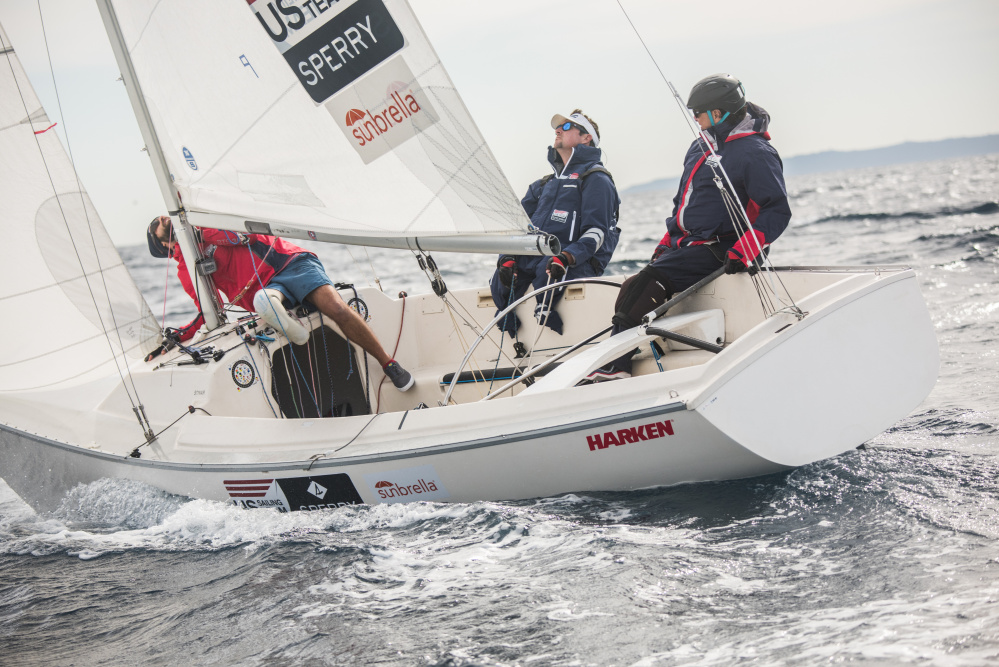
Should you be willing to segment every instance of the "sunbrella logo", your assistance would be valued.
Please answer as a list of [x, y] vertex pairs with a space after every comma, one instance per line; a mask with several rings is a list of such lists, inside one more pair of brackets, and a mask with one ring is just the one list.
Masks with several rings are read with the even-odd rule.
[[451, 497], [432, 465], [416, 467], [364, 475], [377, 501], [387, 503], [424, 501], [445, 499]]
[[375, 484], [375, 488], [380, 498], [384, 499], [409, 496], [414, 496], [426, 493], [430, 493], [440, 491], [434, 479], [429, 481], [422, 478], [410, 485], [401, 485], [387, 481], [381, 481]]
[[359, 146], [364, 146], [369, 142], [394, 128], [422, 110], [411, 89], [401, 94], [395, 91], [405, 90], [406, 84], [402, 82], [394, 82], [390, 87], [391, 91], [385, 105], [373, 112], [369, 110], [362, 111], [354, 108], [347, 112], [345, 119], [346, 125], [352, 128], [352, 135], [357, 141]]
[[433, 108], [428, 97], [402, 58], [396, 57], [354, 85], [350, 92], [338, 95], [326, 102], [325, 106], [365, 164], [369, 163], [438, 123], [439, 116]]

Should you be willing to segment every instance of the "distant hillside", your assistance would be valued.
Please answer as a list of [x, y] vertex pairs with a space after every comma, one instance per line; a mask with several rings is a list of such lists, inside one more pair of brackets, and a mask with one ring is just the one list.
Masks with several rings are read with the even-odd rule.
[[[927, 142], [909, 142], [887, 147], [858, 151], [829, 151], [783, 159], [785, 176], [793, 176], [824, 172], [866, 168], [913, 162], [929, 161], [967, 156], [999, 153], [999, 135], [987, 135], [982, 137], [961, 138]], [[626, 189], [624, 193], [634, 193], [652, 190], [675, 190], [679, 181], [677, 176], [653, 181]]]

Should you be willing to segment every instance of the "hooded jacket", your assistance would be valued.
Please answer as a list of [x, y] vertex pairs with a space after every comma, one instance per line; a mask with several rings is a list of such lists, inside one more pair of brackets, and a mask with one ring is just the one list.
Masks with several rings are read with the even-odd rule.
[[[573, 256], [576, 267], [591, 264], [590, 259], [595, 257], [599, 270], [594, 269], [597, 275], [602, 274], [618, 242], [617, 213], [621, 202], [613, 181], [607, 173], [593, 172], [583, 180], [582, 175], [594, 167], [602, 167], [600, 149], [585, 145], [575, 146], [567, 164], [563, 165], [561, 157], [554, 148], [549, 147], [548, 160], [554, 172], [553, 176], [540, 179], [531, 184], [521, 203], [536, 229], [558, 236], [562, 249]], [[527, 269], [525, 260], [534, 260], [529, 264], [537, 264], [538, 258], [520, 257], [517, 265]]]
[[[771, 118], [763, 108], [748, 102], [745, 117], [731, 119], [705, 131], [712, 143], [743, 207], [758, 236], [762, 234], [764, 247], [774, 241], [786, 228], [791, 217], [780, 157], [769, 141], [768, 127]], [[725, 208], [721, 194], [715, 183], [713, 170], [706, 162], [708, 150], [702, 137], [698, 137], [688, 149], [672, 215], [666, 220], [667, 230], [660, 244], [673, 248], [695, 245], [718, 243], [730, 248], [738, 239], [738, 234]]]
[[[253, 312], [253, 299], [257, 291], [268, 284], [270, 280], [298, 255], [311, 253], [281, 238], [256, 234], [245, 235], [230, 231], [200, 228], [202, 254], [215, 260], [217, 268], [211, 276], [218, 291], [226, 295], [230, 302], [248, 311]], [[178, 275], [185, 292], [198, 304], [197, 293], [191, 279], [179, 244], [174, 244], [171, 256], [178, 262]], [[181, 341], [190, 339], [205, 322], [200, 311], [193, 321], [179, 330]]]

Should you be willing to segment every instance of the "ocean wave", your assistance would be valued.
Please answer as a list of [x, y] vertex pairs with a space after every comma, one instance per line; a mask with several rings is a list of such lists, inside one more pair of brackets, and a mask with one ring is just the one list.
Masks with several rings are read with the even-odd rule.
[[939, 218], [969, 215], [988, 215], [999, 213], [999, 202], [992, 201], [963, 207], [947, 206], [932, 210], [915, 210], [900, 212], [865, 212], [836, 214], [824, 216], [812, 221], [798, 222], [799, 226], [824, 224], [838, 222], [899, 220], [930, 220]]
[[992, 435], [999, 434], [999, 428], [994, 424], [978, 420], [988, 415], [977, 411], [960, 409], [940, 409], [932, 408], [916, 415], [911, 416], [887, 430], [886, 434], [926, 432], [934, 436], [947, 437], [970, 435]]

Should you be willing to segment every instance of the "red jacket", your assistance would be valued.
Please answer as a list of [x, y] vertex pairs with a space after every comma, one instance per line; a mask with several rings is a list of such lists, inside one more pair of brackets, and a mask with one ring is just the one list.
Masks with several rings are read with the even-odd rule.
[[[218, 291], [227, 296], [224, 300], [252, 312], [254, 295], [263, 287], [295, 257], [308, 251], [278, 237], [254, 234], [247, 235], [229, 231], [205, 228], [200, 228], [202, 254], [215, 260], [217, 267], [212, 277]], [[174, 244], [172, 256], [178, 263], [178, 276], [185, 291], [198, 304], [197, 293], [191, 279], [179, 244]], [[180, 340], [189, 340], [205, 322], [200, 311], [196, 318], [186, 326], [180, 329]]]

